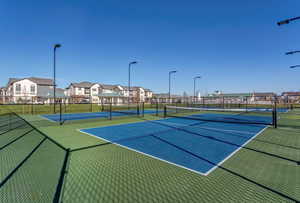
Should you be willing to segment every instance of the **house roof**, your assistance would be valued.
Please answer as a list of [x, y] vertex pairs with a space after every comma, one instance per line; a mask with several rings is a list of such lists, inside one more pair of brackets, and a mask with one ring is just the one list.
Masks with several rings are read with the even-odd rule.
[[289, 96], [300, 96], [300, 92], [283, 92], [282, 95]]
[[29, 80], [37, 84], [38, 85], [52, 86], [53, 85], [53, 81], [52, 79], [44, 78], [32, 77], [28, 77], [30, 78], [9, 78], [9, 80], [7, 86], [8, 86], [18, 81], [24, 80], [25, 79]]
[[118, 85], [113, 85], [103, 84], [99, 84], [101, 85], [103, 89], [108, 89], [112, 90], [113, 89], [118, 88]]
[[95, 83], [96, 84], [97, 83], [86, 82], [88, 81], [82, 81], [84, 82], [76, 83], [72, 83], [71, 82], [70, 87], [71, 85], [75, 87], [88, 88], [92, 87]]
[[261, 93], [253, 93], [254, 96], [261, 96], [259, 97], [268, 96], [276, 96], [276, 94], [272, 92], [263, 92]]
[[211, 94], [207, 97], [250, 97], [251, 95], [251, 93], [225, 93], [225, 94], [223, 93], [221, 94]]

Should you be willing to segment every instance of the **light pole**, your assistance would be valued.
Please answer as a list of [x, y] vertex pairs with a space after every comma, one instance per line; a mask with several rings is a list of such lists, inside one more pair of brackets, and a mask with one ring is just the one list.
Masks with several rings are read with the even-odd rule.
[[298, 20], [300, 19], [300, 15], [299, 17], [292, 18], [284, 20], [277, 22], [277, 25], [280, 26], [285, 24], [289, 24], [291, 21]]
[[171, 74], [173, 74], [177, 72], [178, 71], [169, 71], [169, 101], [171, 104], [170, 100], [171, 102]]
[[300, 67], [300, 65], [293, 65], [295, 66], [290, 66], [291, 69]]
[[139, 63], [136, 61], [132, 61], [134, 62], [130, 62], [128, 68], [128, 106], [129, 108], [130, 100], [130, 89], [131, 75], [131, 65]]
[[300, 53], [300, 51], [292, 51], [284, 53], [287, 55], [291, 55], [296, 53]]
[[53, 67], [54, 65], [53, 69], [54, 67], [53, 74], [53, 87], [54, 85], [53, 89], [54, 103], [54, 114], [56, 111], [56, 104], [55, 106], [56, 102], [56, 49], [61, 47], [61, 44], [55, 44], [54, 47], [54, 60]]
[[200, 79], [201, 77], [202, 76], [198, 76], [194, 77], [194, 101], [196, 104], [196, 79]]

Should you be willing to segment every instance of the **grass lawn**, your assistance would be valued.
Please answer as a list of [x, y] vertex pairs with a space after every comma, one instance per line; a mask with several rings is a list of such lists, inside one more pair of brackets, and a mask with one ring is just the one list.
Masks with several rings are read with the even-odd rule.
[[[61, 126], [42, 118], [38, 115], [21, 115], [28, 121], [48, 136], [63, 146], [72, 150], [93, 145], [97, 146], [71, 152], [69, 158], [61, 196], [62, 202], [192, 202], [293, 202], [300, 201], [300, 111], [295, 110], [280, 114], [279, 127], [275, 129], [271, 127], [267, 129], [214, 171], [207, 176], [203, 176], [185, 169], [151, 158], [127, 149], [122, 148], [113, 144], [104, 144], [106, 142], [78, 131], [78, 129], [144, 121], [136, 117], [132, 117], [113, 120], [96, 120], [68, 122]], [[47, 140], [42, 143], [40, 148], [14, 173], [0, 189], [0, 202], [52, 202], [64, 158], [64, 151]], [[7, 132], [8, 126], [0, 127], [0, 161], [7, 164], [0, 166], [1, 172], [1, 181], [29, 154], [32, 149], [44, 139], [39, 133], [27, 125], [18, 127], [22, 122], [15, 124], [16, 129]], [[5, 116], [0, 117], [1, 123], [5, 124], [8, 119], [18, 119]], [[145, 115], [144, 119], [160, 119], [154, 116]], [[28, 132], [27, 134], [15, 141], [18, 137]], [[30, 184], [30, 189], [25, 185]]]

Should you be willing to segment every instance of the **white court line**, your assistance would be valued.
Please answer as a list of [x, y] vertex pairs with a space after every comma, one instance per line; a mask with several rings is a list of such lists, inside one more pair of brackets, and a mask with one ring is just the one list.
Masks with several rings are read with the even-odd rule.
[[[246, 145], [256, 137], [261, 134], [264, 130], [268, 128], [270, 126], [267, 126], [264, 128], [256, 134], [250, 139], [227, 156], [221, 161], [214, 166], [205, 173], [200, 172], [186, 167], [179, 164], [174, 163], [160, 158], [146, 153], [140, 151], [111, 141], [95, 135], [90, 133], [84, 132], [81, 130], [85, 130], [83, 129], [76, 129], [80, 132], [84, 134], [86, 134], [90, 136], [95, 137], [114, 144], [121, 147], [144, 155], [161, 161], [171, 164], [184, 169], [194, 172], [198, 174], [206, 176], [208, 175], [217, 168], [230, 158], [242, 148]], [[126, 124], [120, 124], [123, 125], [128, 125]], [[96, 129], [94, 128], [88, 128], [91, 129]], [[102, 128], [104, 127], [100, 127], [98, 128]], [[84, 129], [86, 130], [88, 130], [88, 129]], [[143, 121], [146, 122], [148, 121]], [[141, 123], [143, 122], [138, 122]]]
[[39, 115], [41, 118], [47, 120], [51, 122], [57, 123], [59, 122], [54, 120], [48, 119], [49, 118], [42, 116], [44, 115]]
[[246, 145], [256, 137], [261, 134], [264, 130], [268, 128], [270, 126], [267, 126], [260, 131], [254, 136], [246, 142], [241, 146], [234, 151], [230, 154], [224, 159], [215, 166], [209, 170], [206, 174], [207, 176], [210, 173], [225, 162], [227, 160], [230, 158], [242, 148]]

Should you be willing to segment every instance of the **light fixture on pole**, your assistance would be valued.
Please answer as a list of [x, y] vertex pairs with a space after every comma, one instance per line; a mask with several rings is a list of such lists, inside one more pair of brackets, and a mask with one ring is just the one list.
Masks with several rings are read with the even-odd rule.
[[173, 74], [177, 72], [178, 71], [169, 71], [169, 101], [171, 104], [170, 100], [171, 102], [171, 74]]
[[130, 87], [131, 83], [130, 85], [131, 81], [131, 65], [139, 63], [137, 61], [133, 61], [129, 63], [128, 70], [128, 106], [130, 103], [130, 96], [131, 96], [130, 94], [131, 90], [130, 92]]
[[55, 103], [56, 105], [56, 49], [61, 47], [61, 44], [55, 44], [54, 47], [54, 52], [53, 67], [53, 89], [54, 105], [54, 113], [56, 112], [55, 105], [56, 107]]
[[196, 102], [196, 79], [200, 79], [201, 77], [202, 76], [198, 76], [194, 77], [194, 102]]

